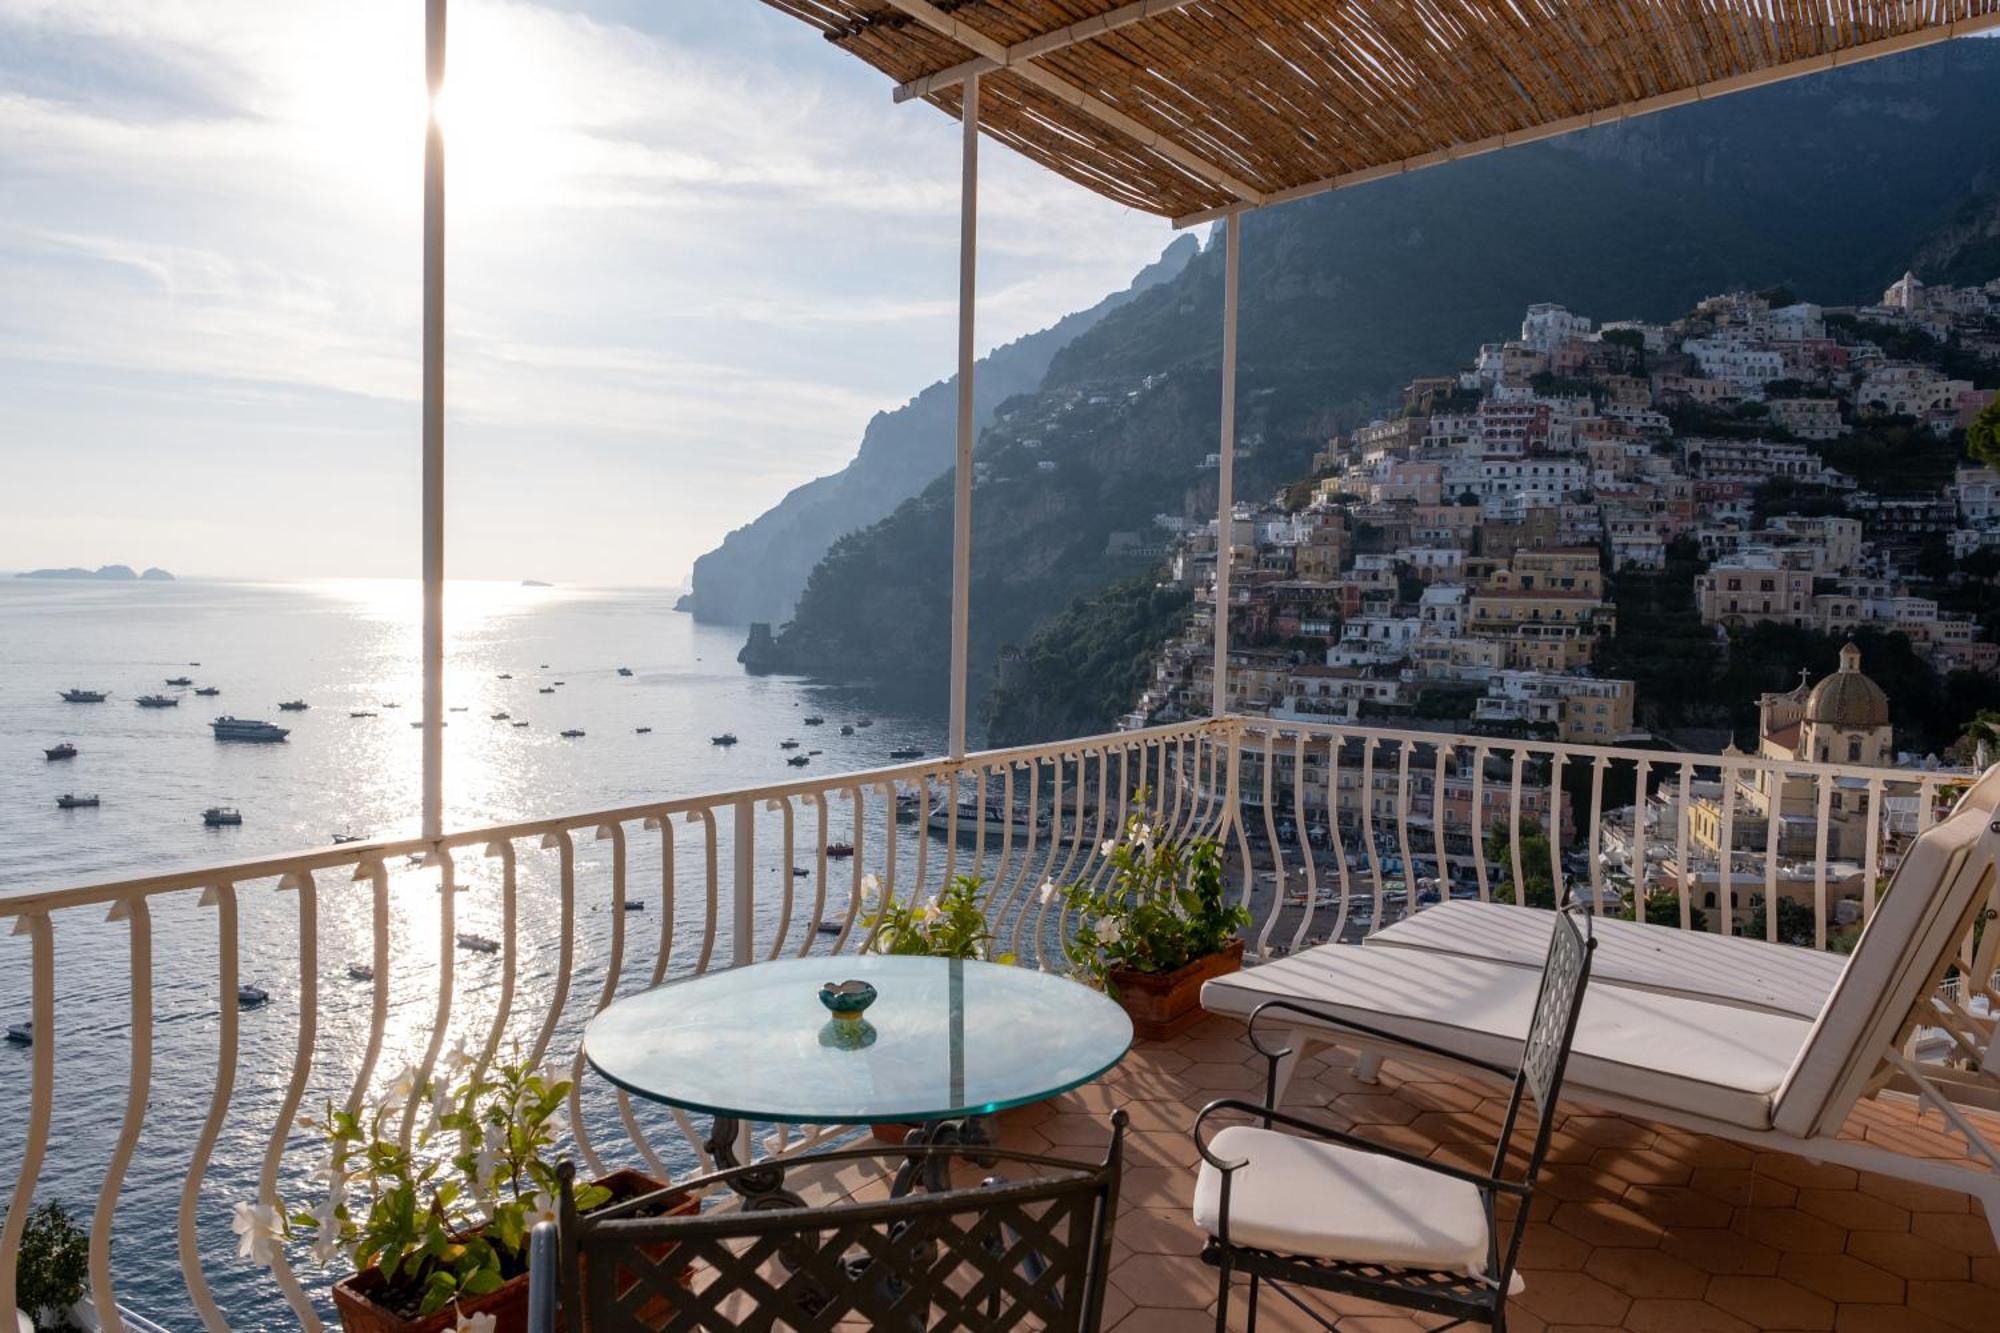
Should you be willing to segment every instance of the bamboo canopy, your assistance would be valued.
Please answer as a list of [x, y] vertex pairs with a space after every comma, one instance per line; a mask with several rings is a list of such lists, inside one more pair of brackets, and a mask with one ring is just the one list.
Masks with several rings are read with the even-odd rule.
[[981, 128], [996, 139], [1109, 199], [1189, 225], [1247, 207], [1279, 202], [2000, 26], [2000, 0], [764, 0], [896, 80], [898, 100], [920, 98], [957, 117], [965, 76], [981, 75]]

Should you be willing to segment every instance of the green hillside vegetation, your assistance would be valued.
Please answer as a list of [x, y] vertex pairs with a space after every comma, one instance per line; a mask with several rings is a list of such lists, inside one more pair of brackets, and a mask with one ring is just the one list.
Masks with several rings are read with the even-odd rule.
[[988, 720], [989, 740], [996, 745], [1024, 744], [1109, 730], [1144, 689], [1154, 649], [1185, 626], [1192, 599], [1188, 589], [1172, 584], [1161, 586], [1151, 575], [1118, 582], [1100, 593], [1075, 599], [1038, 631], [1017, 660], [1005, 666], [990, 699]]
[[[1970, 194], [1969, 183], [2000, 174], [2000, 43], [1954, 43], [1248, 215], [1243, 245], [1237, 494], [1262, 497], [1306, 474], [1329, 433], [1396, 409], [1395, 390], [1413, 376], [1458, 368], [1480, 343], [1510, 336], [1530, 302], [1557, 301], [1598, 318], [1672, 318], [1715, 291], [1785, 285], [1820, 302], [1872, 299]], [[1055, 355], [1040, 391], [997, 418], [978, 446], [989, 475], [975, 490], [972, 640], [975, 698], [987, 692], [1000, 646], [1025, 643], [1068, 604], [1138, 572], [1105, 551], [1112, 532], [1147, 530], [1152, 514], [1212, 515], [1219, 372], [1221, 263], [1214, 240], [1173, 280], [1139, 294]], [[875, 526], [839, 541], [812, 575], [768, 665], [840, 679], [894, 681], [906, 699], [941, 706], [947, 686], [951, 528], [948, 485], [934, 484]], [[1880, 115], [1886, 98], [1922, 117]]]

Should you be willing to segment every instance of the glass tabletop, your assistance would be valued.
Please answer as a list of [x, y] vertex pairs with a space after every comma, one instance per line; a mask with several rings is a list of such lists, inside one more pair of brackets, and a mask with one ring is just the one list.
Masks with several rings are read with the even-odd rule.
[[[1047, 1097], [1092, 1080], [1122, 1059], [1134, 1036], [1129, 1018], [1116, 1003], [1093, 989], [1052, 974], [1015, 966], [932, 958], [864, 955], [838, 959], [799, 959], [737, 967], [667, 984], [610, 1004], [587, 1025], [583, 1039], [586, 1059], [602, 1076], [633, 1094], [680, 1108], [744, 1119], [804, 1123], [922, 1120], [991, 1112]], [[853, 979], [873, 984], [878, 996], [859, 1021], [835, 1019], [818, 998], [821, 984]]]

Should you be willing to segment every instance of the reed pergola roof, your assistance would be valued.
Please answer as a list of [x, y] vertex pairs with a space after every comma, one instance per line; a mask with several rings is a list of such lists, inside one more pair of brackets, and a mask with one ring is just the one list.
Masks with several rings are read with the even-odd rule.
[[992, 137], [1108, 198], [1188, 225], [1240, 208], [1291, 199], [2000, 26], [2000, 0], [764, 0], [820, 29], [834, 43], [897, 80], [897, 99], [922, 98], [957, 117], [965, 75], [981, 73], [981, 126]]

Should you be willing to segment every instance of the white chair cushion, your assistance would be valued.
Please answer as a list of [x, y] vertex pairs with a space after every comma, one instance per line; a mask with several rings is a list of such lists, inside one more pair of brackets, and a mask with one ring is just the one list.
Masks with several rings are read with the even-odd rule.
[[[1595, 940], [1591, 984], [1629, 986], [1770, 1011], [1810, 1020], [1818, 1017], [1848, 960], [1841, 955], [1771, 942], [1599, 916], [1591, 924]], [[1474, 900], [1448, 900], [1366, 937], [1368, 946], [1417, 948], [1541, 970], [1545, 960], [1555, 914], [1550, 910]]]
[[[1762, 1130], [1771, 1128], [1773, 1099], [1804, 1043], [1811, 1024], [1799, 1018], [1638, 989], [1592, 985], [1586, 993], [1566, 1077], [1566, 1088], [1585, 1101], [1592, 1091]], [[1496, 1064], [1517, 1064], [1540, 982], [1540, 971], [1421, 950], [1330, 944], [1205, 983], [1201, 1002], [1209, 1011], [1247, 1019], [1263, 1001], [1284, 997], [1363, 1024]], [[1275, 1033], [1289, 1027], [1314, 1030], [1312, 1021], [1280, 1013], [1267, 1020]], [[1323, 1028], [1327, 1040], [1353, 1046], [1337, 1026]]]
[[[1471, 1184], [1397, 1160], [1340, 1145], [1247, 1125], [1232, 1125], [1217, 1133], [1210, 1149], [1219, 1160], [1248, 1162], [1232, 1173], [1227, 1235], [1232, 1244], [1288, 1255], [1466, 1273], [1482, 1272], [1488, 1260], [1488, 1228], [1479, 1190]], [[1195, 1224], [1214, 1237], [1221, 1234], [1222, 1172], [1204, 1162], [1198, 1174], [1193, 1209]]]

